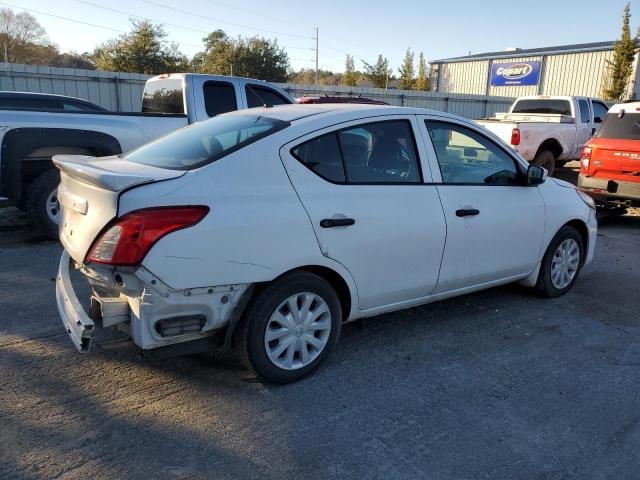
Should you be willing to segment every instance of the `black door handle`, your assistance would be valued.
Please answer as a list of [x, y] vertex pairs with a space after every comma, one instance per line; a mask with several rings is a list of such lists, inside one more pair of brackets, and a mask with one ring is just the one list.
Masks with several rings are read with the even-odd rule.
[[323, 228], [328, 228], [344, 226], [349, 226], [355, 224], [355, 220], [350, 218], [336, 218], [334, 219], [324, 219], [320, 221], [320, 226]]
[[479, 214], [481, 212], [477, 209], [458, 209], [460, 210], [456, 210], [456, 215], [459, 217], [470, 216], [474, 216]]

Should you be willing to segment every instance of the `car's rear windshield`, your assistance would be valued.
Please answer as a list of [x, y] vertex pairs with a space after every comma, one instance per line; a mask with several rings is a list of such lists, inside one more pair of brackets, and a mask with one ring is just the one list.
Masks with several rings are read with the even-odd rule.
[[571, 106], [569, 100], [549, 99], [524, 99], [518, 101], [514, 106], [512, 113], [550, 114], [571, 115]]
[[597, 137], [602, 138], [640, 140], [640, 113], [632, 113], [624, 112], [621, 117], [619, 113], [608, 113], [597, 134]]
[[278, 131], [288, 126], [289, 122], [258, 115], [221, 115], [184, 128], [171, 133], [126, 154], [124, 158], [133, 162], [174, 170], [191, 170], [213, 162], [243, 147]]
[[148, 81], [145, 85], [143, 95], [141, 112], [145, 113], [160, 113], [185, 114], [182, 83], [182, 78], [175, 78], [173, 79], [167, 79]]

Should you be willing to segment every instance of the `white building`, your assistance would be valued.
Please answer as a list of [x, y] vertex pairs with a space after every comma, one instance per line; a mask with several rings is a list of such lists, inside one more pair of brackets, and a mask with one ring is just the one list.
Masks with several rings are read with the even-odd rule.
[[[586, 44], [569, 45], [532, 49], [520, 49], [514, 48], [499, 52], [492, 52], [432, 61], [430, 75], [433, 89], [440, 92], [462, 93], [514, 97], [524, 95], [579, 95], [600, 97], [608, 76], [607, 61], [613, 58], [613, 42], [599, 42]], [[638, 74], [638, 59], [636, 56], [627, 97], [637, 97], [640, 89]]]

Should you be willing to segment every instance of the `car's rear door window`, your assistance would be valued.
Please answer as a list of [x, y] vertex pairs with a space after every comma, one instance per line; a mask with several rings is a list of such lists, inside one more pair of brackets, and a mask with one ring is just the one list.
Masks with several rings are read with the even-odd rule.
[[364, 124], [339, 130], [310, 140], [292, 149], [291, 154], [321, 177], [334, 183], [361, 184], [408, 184], [421, 182], [421, 173], [410, 121], [404, 120], [391, 120]]
[[237, 110], [237, 102], [235, 88], [233, 84], [229, 82], [219, 81], [208, 81], [204, 83], [203, 88], [205, 107], [207, 114], [211, 117], [224, 113]]
[[581, 99], [578, 101], [579, 105], [580, 113], [580, 117], [581, 123], [590, 123], [590, 115], [588, 101], [585, 99]]
[[178, 170], [191, 170], [213, 162], [227, 155], [288, 126], [289, 122], [258, 115], [224, 115], [200, 122], [173, 132], [126, 154], [124, 158], [133, 162], [164, 168]]

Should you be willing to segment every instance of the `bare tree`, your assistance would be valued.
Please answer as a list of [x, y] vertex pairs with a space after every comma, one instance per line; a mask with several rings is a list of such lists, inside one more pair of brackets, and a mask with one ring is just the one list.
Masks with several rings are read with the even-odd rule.
[[19, 63], [32, 63], [35, 51], [39, 46], [48, 46], [48, 40], [44, 29], [33, 15], [26, 12], [22, 12], [17, 14], [11, 9], [3, 7], [0, 11], [0, 57], [4, 62]]

